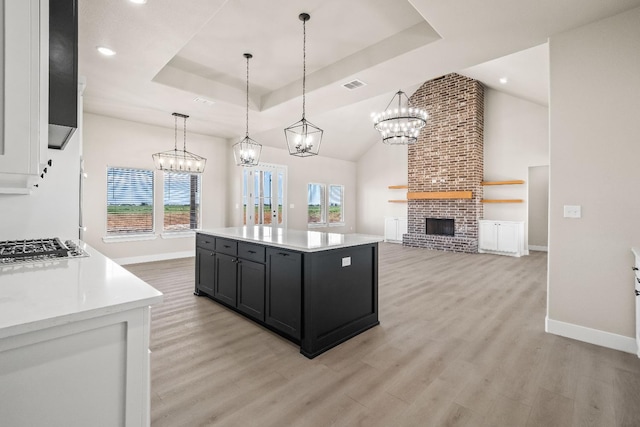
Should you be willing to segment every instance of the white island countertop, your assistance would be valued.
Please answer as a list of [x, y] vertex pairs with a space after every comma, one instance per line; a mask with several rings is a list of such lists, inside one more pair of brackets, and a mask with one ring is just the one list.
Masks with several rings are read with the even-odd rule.
[[94, 249], [81, 241], [78, 245], [91, 256], [81, 258], [59, 259], [42, 262], [0, 266], [0, 339], [63, 324], [160, 303], [163, 298], [163, 294]]
[[257, 226], [249, 227], [245, 226], [203, 230], [198, 232], [213, 236], [243, 241], [305, 252], [315, 252], [356, 246], [380, 242], [384, 240], [382, 236], [359, 234], [345, 234], [289, 229], [267, 226]]

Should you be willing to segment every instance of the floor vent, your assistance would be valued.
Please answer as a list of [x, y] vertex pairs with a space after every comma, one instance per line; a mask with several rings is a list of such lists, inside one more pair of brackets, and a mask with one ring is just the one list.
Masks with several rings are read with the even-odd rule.
[[362, 80], [355, 79], [355, 80], [348, 82], [342, 85], [344, 87], [349, 90], [353, 90], [364, 86], [367, 84], [361, 81]]

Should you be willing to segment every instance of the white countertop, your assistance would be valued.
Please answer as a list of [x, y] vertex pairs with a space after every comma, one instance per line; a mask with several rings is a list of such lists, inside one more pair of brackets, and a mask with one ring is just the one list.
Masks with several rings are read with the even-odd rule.
[[381, 236], [361, 234], [348, 234], [330, 233], [315, 231], [307, 231], [291, 229], [286, 229], [268, 226], [260, 226], [246, 227], [233, 227], [198, 231], [209, 235], [254, 243], [306, 252], [315, 252], [381, 242], [385, 239]]
[[11, 336], [72, 322], [151, 305], [162, 302], [163, 294], [94, 249], [81, 241], [79, 246], [91, 256], [82, 258], [75, 258], [11, 266], [0, 266], [0, 339]]

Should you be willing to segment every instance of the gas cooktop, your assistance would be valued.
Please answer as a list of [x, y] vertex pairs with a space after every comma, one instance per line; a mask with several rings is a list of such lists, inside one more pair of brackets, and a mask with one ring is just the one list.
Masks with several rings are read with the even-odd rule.
[[59, 238], [47, 238], [45, 239], [35, 239], [0, 241], [0, 265], [10, 265], [22, 263], [49, 261], [53, 261], [59, 259], [75, 258], [88, 256], [88, 254], [77, 245], [74, 241], [68, 240], [63, 243]]

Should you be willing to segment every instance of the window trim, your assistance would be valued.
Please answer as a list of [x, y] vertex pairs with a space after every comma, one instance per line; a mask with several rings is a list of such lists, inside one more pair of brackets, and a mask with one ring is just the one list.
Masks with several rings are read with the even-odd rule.
[[[136, 241], [153, 240], [158, 237], [155, 233], [156, 227], [155, 208], [156, 210], [156, 174], [154, 169], [125, 166], [117, 166], [107, 165], [105, 171], [105, 190], [106, 188], [105, 197], [105, 217], [103, 222], [104, 232], [102, 239], [104, 243], [111, 243]], [[125, 232], [108, 232], [108, 205], [109, 196], [108, 192], [109, 178], [109, 170], [111, 169], [136, 170], [150, 172], [152, 173], [152, 225], [150, 231], [129, 233]]]

